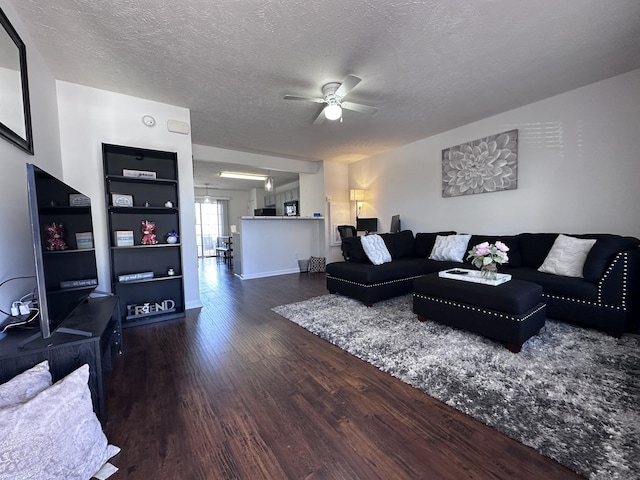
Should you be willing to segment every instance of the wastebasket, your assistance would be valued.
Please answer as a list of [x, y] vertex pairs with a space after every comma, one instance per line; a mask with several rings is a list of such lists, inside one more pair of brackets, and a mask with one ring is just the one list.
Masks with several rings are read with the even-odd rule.
[[309, 259], [299, 259], [298, 262], [299, 268], [301, 273], [308, 272], [309, 264]]

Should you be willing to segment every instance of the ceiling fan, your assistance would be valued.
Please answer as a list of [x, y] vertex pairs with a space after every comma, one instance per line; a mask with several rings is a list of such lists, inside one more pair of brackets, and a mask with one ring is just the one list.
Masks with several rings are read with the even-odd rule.
[[358, 77], [353, 75], [348, 75], [342, 83], [336, 82], [328, 83], [322, 87], [323, 98], [317, 98], [289, 95], [284, 96], [284, 100], [295, 100], [312, 102], [326, 105], [315, 120], [314, 124], [322, 123], [325, 119], [330, 120], [338, 120], [342, 121], [342, 109], [345, 109], [357, 112], [372, 115], [379, 110], [375, 107], [347, 101], [343, 101], [344, 97], [362, 80]]

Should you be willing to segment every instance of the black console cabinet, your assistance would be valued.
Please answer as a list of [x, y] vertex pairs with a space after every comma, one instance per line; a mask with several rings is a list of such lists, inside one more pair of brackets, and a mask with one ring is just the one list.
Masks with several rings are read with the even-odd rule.
[[48, 339], [39, 338], [30, 342], [22, 349], [18, 346], [32, 335], [32, 331], [10, 331], [5, 338], [0, 340], [0, 383], [6, 382], [16, 375], [45, 360], [49, 361], [51, 374], [55, 383], [84, 364], [88, 364], [90, 373], [89, 384], [95, 412], [102, 422], [106, 422], [105, 397], [105, 388], [112, 365], [112, 358], [114, 354], [122, 352], [121, 327], [117, 296], [89, 298], [82, 304], [67, 318], [62, 322], [61, 327], [80, 330], [90, 333], [92, 337], [87, 337], [61, 333], [55, 333]]
[[[183, 317], [185, 309], [184, 300], [181, 246], [178, 238], [168, 238], [167, 233], [180, 233], [177, 153], [122, 146], [102, 144], [103, 156], [111, 267], [112, 291], [120, 297], [120, 308], [124, 327]], [[157, 244], [143, 244], [142, 221], [154, 222]], [[123, 232], [132, 232], [128, 242]]]

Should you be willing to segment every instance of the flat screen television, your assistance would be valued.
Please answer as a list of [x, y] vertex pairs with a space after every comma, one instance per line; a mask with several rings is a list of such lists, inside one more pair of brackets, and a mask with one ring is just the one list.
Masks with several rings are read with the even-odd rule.
[[90, 336], [87, 332], [68, 329], [61, 325], [79, 305], [83, 303], [97, 286], [97, 268], [95, 252], [90, 198], [33, 164], [27, 164], [27, 177], [28, 203], [35, 262], [37, 308], [39, 312], [40, 333], [24, 342], [23, 346], [37, 337], [48, 338], [56, 332]]
[[369, 233], [377, 232], [378, 228], [378, 218], [356, 218], [356, 231], [363, 231]]

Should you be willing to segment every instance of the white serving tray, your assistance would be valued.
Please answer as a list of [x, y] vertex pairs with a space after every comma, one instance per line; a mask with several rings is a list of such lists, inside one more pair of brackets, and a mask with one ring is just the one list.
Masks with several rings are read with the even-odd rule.
[[[512, 276], [509, 274], [504, 274], [498, 273], [496, 279], [494, 280], [483, 278], [479, 270], [461, 269], [448, 269], [438, 273], [439, 277], [474, 283], [478, 283], [492, 286], [496, 286], [502, 284], [511, 280]], [[465, 274], [450, 273], [455, 271], [458, 272], [468, 272]]]

